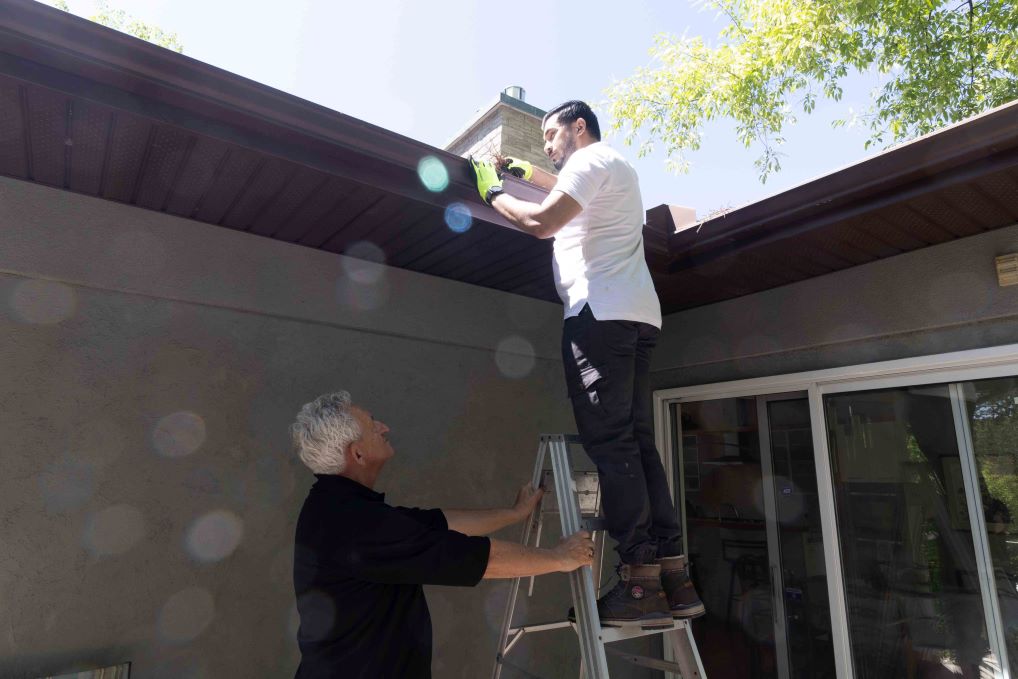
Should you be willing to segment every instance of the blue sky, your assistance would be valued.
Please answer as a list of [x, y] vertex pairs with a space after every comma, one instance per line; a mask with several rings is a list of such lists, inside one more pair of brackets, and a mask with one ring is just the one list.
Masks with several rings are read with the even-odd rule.
[[[713, 12], [685, 0], [593, 0], [584, 4], [558, 1], [483, 4], [466, 0], [415, 1], [409, 0], [291, 0], [286, 3], [227, 0], [110, 0], [110, 5], [177, 34], [189, 56], [435, 146], [444, 146], [478, 110], [487, 106], [506, 85], [524, 86], [528, 103], [546, 109], [566, 99], [580, 98], [595, 104], [605, 99], [604, 88], [650, 62], [648, 51], [656, 32], [686, 33], [712, 39], [724, 24]], [[746, 149], [736, 141], [731, 125], [721, 122], [708, 127], [702, 150], [693, 155], [692, 173], [677, 176], [665, 170], [663, 155], [637, 160], [635, 151], [614, 140], [614, 145], [632, 160], [639, 171], [645, 207], [666, 203], [694, 207], [700, 216], [721, 207], [739, 207], [864, 158], [865, 131], [857, 129], [832, 130], [829, 121], [866, 108], [872, 81], [859, 76], [847, 85], [841, 102], [820, 102], [815, 113], [787, 131], [782, 171], [762, 186], [752, 163], [760, 149]], [[94, 12], [94, 0], [68, 0], [72, 12], [85, 15]]]

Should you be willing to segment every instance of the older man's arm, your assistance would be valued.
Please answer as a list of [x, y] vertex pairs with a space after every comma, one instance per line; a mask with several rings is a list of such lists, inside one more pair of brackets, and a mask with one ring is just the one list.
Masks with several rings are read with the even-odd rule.
[[582, 530], [570, 536], [562, 539], [556, 547], [549, 549], [528, 547], [518, 543], [491, 539], [489, 556], [483, 579], [511, 578], [533, 576], [556, 572], [568, 572], [591, 564], [594, 547], [590, 533]]
[[535, 488], [530, 484], [525, 484], [519, 491], [513, 506], [508, 508], [469, 510], [463, 509], [442, 509], [449, 529], [471, 536], [487, 535], [507, 526], [520, 522], [530, 516], [540, 504], [544, 489]]

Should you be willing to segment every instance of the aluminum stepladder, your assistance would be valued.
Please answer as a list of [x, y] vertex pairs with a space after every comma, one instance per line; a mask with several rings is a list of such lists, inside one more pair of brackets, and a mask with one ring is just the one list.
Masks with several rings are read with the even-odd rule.
[[[526, 634], [570, 627], [575, 629], [580, 644], [581, 664], [579, 675], [581, 679], [609, 679], [606, 652], [614, 654], [635, 665], [675, 673], [684, 679], [707, 679], [688, 620], [675, 620], [672, 626], [645, 630], [637, 626], [617, 627], [601, 627], [596, 608], [596, 586], [603, 558], [604, 538], [603, 523], [597, 516], [600, 506], [599, 488], [585, 481], [592, 475], [596, 483], [596, 472], [572, 473], [569, 446], [582, 444], [578, 436], [561, 434], [541, 435], [532, 481], [536, 488], [545, 476], [544, 464], [547, 457], [551, 458], [551, 470], [563, 537], [585, 528], [595, 535], [595, 554], [594, 569], [586, 567], [568, 573], [576, 617], [576, 624], [566, 621], [539, 624], [512, 626], [521, 577], [513, 579], [499, 639], [492, 679], [499, 679], [511, 650]], [[636, 655], [619, 651], [608, 646], [612, 642], [660, 633], [672, 651], [673, 661]], [[525, 526], [521, 543], [528, 545], [536, 528], [536, 547], [540, 540], [541, 512], [539, 508]], [[582, 491], [577, 488], [577, 475], [581, 476]], [[584, 497], [585, 512], [581, 510], [581, 493]]]

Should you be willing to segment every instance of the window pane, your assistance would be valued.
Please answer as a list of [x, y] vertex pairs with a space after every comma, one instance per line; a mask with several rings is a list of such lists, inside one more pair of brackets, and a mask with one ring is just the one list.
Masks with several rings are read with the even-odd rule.
[[960, 460], [949, 393], [945, 385], [831, 395], [824, 398], [843, 563], [853, 663], [858, 679], [895, 679], [899, 677], [980, 676], [980, 667], [992, 667], [972, 538], [967, 515]]
[[1018, 516], [1018, 378], [1006, 378], [976, 382], [965, 385], [969, 420], [980, 483], [981, 498], [998, 599], [1005, 635], [1010, 670], [1013, 677], [1018, 666], [1018, 565], [1018, 531], [1015, 521]]
[[760, 443], [755, 397], [683, 403], [681, 409], [683, 471], [697, 470], [696, 484], [685, 478], [685, 519], [692, 574], [707, 613], [691, 625], [707, 675], [710, 679], [777, 678], [773, 599], [763, 499]]

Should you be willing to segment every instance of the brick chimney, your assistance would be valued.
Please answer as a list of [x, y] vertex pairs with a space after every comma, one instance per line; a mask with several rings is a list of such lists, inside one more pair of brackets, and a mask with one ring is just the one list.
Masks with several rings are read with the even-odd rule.
[[529, 161], [536, 166], [554, 174], [556, 172], [544, 152], [541, 124], [545, 111], [525, 102], [525, 91], [520, 86], [512, 86], [505, 89], [488, 107], [481, 109], [470, 123], [446, 145], [445, 150], [464, 157], [471, 155], [481, 159], [489, 159], [496, 153], [518, 157]]

